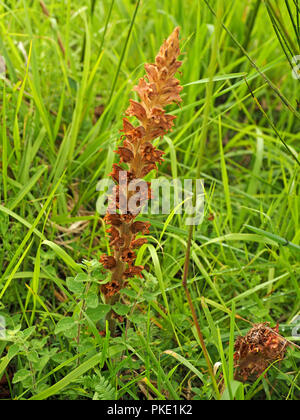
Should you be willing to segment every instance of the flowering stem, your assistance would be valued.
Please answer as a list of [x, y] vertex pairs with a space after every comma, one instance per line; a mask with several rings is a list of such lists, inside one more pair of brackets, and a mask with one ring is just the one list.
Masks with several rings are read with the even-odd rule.
[[[109, 202], [108, 210], [104, 220], [109, 225], [110, 243], [112, 250], [112, 255], [102, 255], [100, 261], [106, 269], [111, 271], [110, 281], [102, 286], [101, 290], [107, 304], [114, 305], [119, 299], [119, 291], [125, 287], [129, 279], [138, 276], [142, 278], [143, 266], [136, 266], [136, 250], [148, 242], [145, 238], [137, 236], [149, 234], [150, 223], [135, 220], [143, 207], [151, 197], [151, 185], [142, 179], [152, 171], [157, 169], [157, 165], [162, 162], [164, 153], [153, 146], [152, 142], [157, 138], [161, 138], [172, 129], [176, 117], [166, 113], [165, 108], [169, 104], [182, 102], [180, 95], [182, 88], [179, 81], [174, 77], [182, 63], [176, 59], [180, 56], [179, 37], [179, 28], [176, 28], [160, 49], [154, 64], [145, 64], [146, 77], [140, 79], [138, 84], [134, 89], [138, 94], [141, 102], [130, 100], [130, 105], [126, 112], [127, 117], [134, 117], [139, 121], [140, 125], [134, 126], [128, 118], [123, 118], [123, 142], [116, 151], [120, 158], [119, 164], [114, 164], [112, 173], [110, 175], [116, 184]], [[112, 308], [106, 319], [109, 325], [111, 334], [115, 335], [115, 327], [114, 312]], [[138, 0], [136, 8], [136, 14], [140, 2]], [[116, 79], [114, 80], [112, 91], [113, 92]]]

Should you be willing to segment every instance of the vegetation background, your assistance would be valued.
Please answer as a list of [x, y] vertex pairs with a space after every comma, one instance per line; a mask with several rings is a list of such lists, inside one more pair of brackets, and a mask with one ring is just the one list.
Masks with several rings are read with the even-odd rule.
[[179, 77], [184, 87], [182, 107], [175, 110], [177, 128], [159, 145], [166, 153], [165, 162], [152, 177], [195, 178], [199, 165], [206, 188], [205, 220], [196, 230], [192, 243], [189, 286], [217, 378], [224, 381], [223, 399], [299, 399], [299, 350], [291, 347], [283, 363], [272, 365], [267, 375], [252, 383], [242, 384], [234, 381], [233, 346], [235, 337], [249, 331], [250, 323], [269, 322], [274, 327], [278, 321], [281, 334], [297, 343], [291, 332], [300, 313], [299, 260], [300, 229], [299, 224], [299, 81], [292, 77], [291, 59], [300, 52], [299, 1], [221, 0], [91, 0], [0, 0], [0, 153], [1, 157], [0, 192], [1, 271], [0, 288], [0, 314], [6, 321], [6, 337], [0, 340], [0, 397], [6, 399], [214, 399], [215, 395], [181, 284], [188, 234], [185, 218], [178, 215], [151, 216], [150, 242], [141, 249], [137, 259], [146, 266], [145, 280], [133, 279], [115, 310], [125, 321], [119, 325], [119, 337], [113, 338], [100, 332], [105, 329], [104, 318], [108, 310], [99, 297], [99, 282], [106, 280], [97, 260], [109, 245], [101, 217], [95, 210], [99, 194], [96, 187], [100, 179], [107, 177], [115, 158], [114, 151], [119, 140], [123, 116], [134, 86], [144, 73], [143, 64], [152, 61], [164, 39], [179, 25], [184, 63]]

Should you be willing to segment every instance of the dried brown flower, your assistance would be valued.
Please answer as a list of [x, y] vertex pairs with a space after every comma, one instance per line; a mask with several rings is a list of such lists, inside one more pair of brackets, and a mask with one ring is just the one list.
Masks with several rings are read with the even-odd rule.
[[140, 239], [137, 239], [131, 242], [131, 245], [130, 245], [132, 249], [137, 249], [141, 247], [142, 246], [147, 243], [147, 239], [143, 238], [138, 238]]
[[124, 278], [126, 279], [131, 278], [135, 278], [133, 277], [138, 276], [142, 278], [143, 278], [142, 274], [141, 274], [144, 269], [144, 267], [142, 266], [132, 266], [134, 267], [130, 267], [124, 271]]
[[144, 234], [149, 234], [150, 223], [146, 222], [136, 221], [131, 225], [130, 229], [133, 234], [141, 233]]
[[119, 147], [116, 153], [120, 155], [120, 162], [128, 163], [132, 161], [134, 157], [134, 155], [132, 151], [128, 148], [124, 147]]
[[[142, 277], [143, 266], [135, 266], [136, 255], [134, 251], [146, 243], [146, 239], [136, 237], [140, 234], [144, 235], [149, 233], [150, 223], [135, 220], [139, 213], [141, 208], [152, 195], [149, 183], [141, 182], [141, 178], [145, 177], [151, 171], [157, 169], [157, 164], [162, 163], [164, 153], [153, 146], [151, 142], [156, 139], [163, 136], [173, 128], [175, 117], [166, 113], [165, 108], [169, 104], [181, 102], [180, 93], [182, 89], [179, 82], [174, 76], [182, 63], [176, 59], [180, 56], [179, 39], [179, 28], [176, 28], [160, 49], [154, 64], [145, 64], [146, 76], [140, 79], [137, 86], [133, 89], [139, 94], [140, 102], [131, 99], [126, 115], [130, 117], [136, 117], [139, 121], [139, 126], [134, 126], [127, 118], [123, 118], [123, 125], [122, 136], [123, 142], [115, 152], [120, 156], [120, 164], [114, 164], [111, 176], [115, 183], [112, 199], [104, 221], [112, 227], [107, 231], [110, 235], [110, 245], [113, 250], [113, 257], [103, 255], [100, 260], [105, 268], [112, 271], [111, 281], [100, 288], [108, 303], [115, 301], [119, 291], [126, 285], [126, 279], [138, 276]], [[128, 209], [130, 200], [134, 196], [133, 187], [140, 192], [140, 197], [137, 201], [135, 210]], [[131, 181], [130, 190], [127, 186]], [[121, 165], [125, 164], [126, 168]]]
[[238, 337], [235, 344], [235, 350], [234, 359], [236, 363], [236, 379], [246, 382], [248, 380], [256, 379], [263, 374], [266, 369], [274, 362], [283, 360], [285, 356], [288, 344], [286, 340], [278, 334], [278, 327], [271, 329], [268, 323], [263, 323], [252, 326], [254, 327], [247, 333], [245, 337]]
[[108, 283], [101, 286], [101, 291], [106, 298], [107, 299], [109, 299], [115, 296], [121, 289], [121, 284], [118, 282], [112, 281]]

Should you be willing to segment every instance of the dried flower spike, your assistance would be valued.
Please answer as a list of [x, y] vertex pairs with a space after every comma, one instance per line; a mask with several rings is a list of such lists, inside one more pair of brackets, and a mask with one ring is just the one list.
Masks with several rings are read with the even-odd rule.
[[256, 379], [263, 374], [266, 369], [274, 362], [279, 361], [284, 359], [288, 345], [287, 341], [278, 334], [278, 327], [271, 329], [268, 323], [256, 324], [244, 337], [238, 337], [235, 344], [235, 350], [234, 359], [236, 363], [236, 379], [246, 382], [248, 380]]
[[[127, 118], [123, 118], [123, 142], [115, 152], [120, 156], [120, 164], [114, 164], [111, 176], [115, 183], [113, 194], [105, 220], [111, 227], [108, 231], [111, 239], [110, 244], [113, 251], [113, 256], [103, 255], [100, 260], [104, 267], [112, 272], [110, 282], [102, 286], [101, 290], [107, 303], [114, 303], [118, 298], [119, 291], [125, 287], [127, 279], [137, 276], [142, 277], [143, 266], [135, 266], [136, 250], [148, 241], [143, 238], [137, 238], [138, 235], [145, 235], [149, 233], [150, 224], [135, 220], [142, 207], [151, 196], [151, 190], [149, 184], [140, 180], [153, 170], [157, 170], [157, 164], [162, 163], [164, 153], [153, 146], [152, 141], [163, 136], [172, 129], [175, 117], [166, 113], [165, 108], [169, 104], [181, 102], [180, 93], [182, 89], [179, 82], [174, 76], [182, 63], [176, 59], [180, 56], [179, 39], [179, 28], [176, 28], [160, 49], [154, 64], [145, 64], [146, 76], [140, 79], [138, 84], [134, 89], [138, 94], [140, 102], [130, 100], [130, 105], [126, 112], [126, 116], [138, 118], [139, 126], [134, 126]], [[140, 198], [137, 203], [137, 209], [132, 210], [130, 206], [130, 200], [136, 192], [132, 192], [132, 183], [137, 191], [141, 191]], [[131, 189], [127, 187], [131, 181]]]

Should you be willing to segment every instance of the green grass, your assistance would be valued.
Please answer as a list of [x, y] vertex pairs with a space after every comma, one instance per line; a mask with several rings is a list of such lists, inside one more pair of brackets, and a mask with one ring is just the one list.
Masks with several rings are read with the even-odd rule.
[[[98, 286], [106, 277], [96, 262], [109, 245], [101, 216], [96, 213], [97, 183], [108, 175], [115, 158], [114, 150], [119, 140], [123, 116], [134, 86], [143, 74], [143, 64], [153, 60], [162, 42], [178, 24], [181, 28], [183, 59], [182, 74], [178, 76], [184, 86], [182, 106], [172, 111], [177, 117], [175, 130], [159, 145], [166, 153], [164, 163], [153, 177], [192, 179], [199, 173], [205, 182], [206, 198], [204, 222], [195, 229], [192, 237], [188, 283], [212, 364], [221, 363], [216, 376], [218, 382], [222, 373], [226, 388], [222, 399], [298, 400], [300, 395], [299, 376], [299, 350], [291, 347], [284, 362], [271, 366], [267, 375], [251, 385], [234, 382], [232, 355], [235, 337], [249, 330], [249, 323], [270, 322], [273, 327], [279, 321], [281, 334], [299, 344], [299, 338], [292, 338], [293, 320], [300, 315], [300, 236], [299, 163], [300, 141], [299, 82], [292, 77], [291, 58], [300, 53], [299, 6], [297, 0], [267, 1], [121, 0], [88, 1], [84, 0], [45, 0], [51, 18], [46, 16], [37, 0], [0, 0], [0, 56], [5, 58], [8, 73], [0, 75], [0, 238], [0, 315], [7, 319], [7, 339], [0, 342], [0, 399], [137, 399], [216, 399], [181, 282], [189, 233], [184, 217], [176, 214], [151, 216], [150, 242], [139, 251], [138, 260], [148, 267], [144, 280], [132, 280], [115, 311], [127, 321], [120, 324], [120, 335], [115, 338], [100, 335], [108, 308], [101, 300]], [[94, 115], [96, 107], [103, 109], [98, 119]]]

